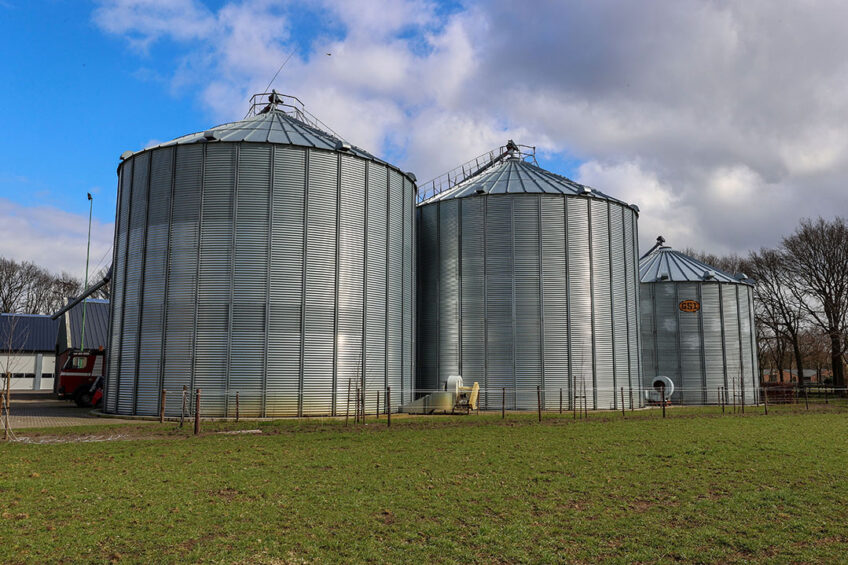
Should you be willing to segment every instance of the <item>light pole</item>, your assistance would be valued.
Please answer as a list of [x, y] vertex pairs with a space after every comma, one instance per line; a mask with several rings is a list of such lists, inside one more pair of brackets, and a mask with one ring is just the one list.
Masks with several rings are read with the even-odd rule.
[[[86, 258], [85, 279], [84, 288], [83, 292], [86, 292], [88, 288], [88, 274], [90, 250], [90, 241], [93, 205], [93, 199], [91, 194], [87, 192], [87, 197], [90, 204], [90, 208], [88, 229], [87, 252]], [[86, 313], [87, 299], [83, 299], [83, 312], [81, 336], [81, 343], [80, 352], [84, 351]]]

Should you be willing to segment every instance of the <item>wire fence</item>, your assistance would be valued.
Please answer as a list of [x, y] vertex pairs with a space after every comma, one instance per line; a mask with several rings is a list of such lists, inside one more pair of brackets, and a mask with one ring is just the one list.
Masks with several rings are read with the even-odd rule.
[[224, 390], [184, 389], [175, 391], [163, 390], [157, 406], [149, 405], [146, 411], [137, 410], [136, 415], [158, 416], [162, 420], [191, 420], [198, 415], [198, 404], [201, 419], [222, 419], [304, 417], [332, 417], [358, 421], [366, 417], [379, 417], [400, 413], [415, 415], [524, 412], [585, 414], [676, 407], [710, 406], [720, 408], [722, 412], [744, 412], [747, 408], [786, 405], [848, 405], [848, 389], [822, 385], [752, 387], [740, 389], [722, 386], [707, 388], [676, 388], [668, 395], [664, 390], [623, 387], [490, 387], [477, 389], [472, 399], [471, 387], [456, 391], [426, 389], [394, 391], [390, 388], [369, 388], [352, 386], [332, 393], [278, 393], [253, 390]]

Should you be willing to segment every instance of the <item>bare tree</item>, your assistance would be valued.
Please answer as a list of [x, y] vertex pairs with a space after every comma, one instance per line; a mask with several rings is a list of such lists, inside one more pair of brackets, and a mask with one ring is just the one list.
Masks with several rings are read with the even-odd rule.
[[28, 336], [28, 332], [24, 327], [19, 328], [20, 316], [12, 315], [0, 316], [0, 372], [2, 372], [2, 387], [0, 391], [0, 417], [3, 423], [3, 438], [7, 440], [15, 435], [11, 432], [10, 410], [10, 389], [12, 372], [18, 368], [19, 356], [24, 349]]
[[785, 338], [791, 348], [796, 368], [800, 371], [805, 367], [800, 338], [802, 330], [808, 319], [804, 303], [798, 299], [798, 286], [802, 283], [788, 265], [789, 259], [784, 251], [764, 248], [749, 255], [748, 265], [756, 282], [754, 290], [757, 307], [757, 315], [765, 326], [772, 330], [777, 337]]
[[65, 305], [67, 298], [77, 296], [82, 292], [83, 283], [80, 279], [76, 278], [65, 272], [54, 279], [51, 289], [48, 312], [54, 312], [60, 309]]
[[13, 260], [4, 258], [0, 258], [0, 312], [18, 312], [26, 290], [26, 280], [20, 264]]
[[725, 272], [726, 273], [734, 276], [745, 272], [749, 268], [747, 259], [736, 254], [721, 256], [691, 248], [685, 248], [682, 252], [687, 255], [710, 266]]
[[848, 225], [843, 217], [828, 221], [820, 218], [814, 221], [808, 219], [802, 220], [795, 233], [783, 239], [783, 247], [787, 253], [787, 266], [800, 283], [794, 290], [814, 323], [822, 329], [829, 338], [834, 386], [841, 387], [845, 385], [843, 356], [846, 321], [848, 317]]
[[[95, 298], [106, 299], [110, 299], [111, 289], [111, 279], [105, 285], [93, 293], [92, 297]], [[108, 267], [104, 266], [98, 270], [96, 274], [89, 280], [89, 285], [92, 286], [103, 280], [107, 275], [109, 271]]]

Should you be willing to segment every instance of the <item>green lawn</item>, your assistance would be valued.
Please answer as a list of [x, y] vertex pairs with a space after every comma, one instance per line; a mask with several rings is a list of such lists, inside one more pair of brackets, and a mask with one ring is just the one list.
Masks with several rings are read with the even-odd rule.
[[[606, 561], [615, 563], [844, 562], [848, 559], [848, 410], [830, 405], [804, 412], [803, 407], [774, 407], [768, 416], [749, 408], [745, 416], [719, 415], [716, 409], [672, 409], [664, 421], [656, 410], [638, 413], [594, 414], [586, 421], [548, 414], [540, 425], [533, 414], [495, 415], [394, 419], [391, 430], [371, 419], [365, 427], [320, 420], [205, 425], [203, 436], [194, 437], [170, 424], [17, 433], [22, 436], [56, 440], [120, 434], [129, 439], [96, 443], [0, 444], [0, 562], [292, 563], [409, 562], [533, 563]], [[221, 435], [215, 430], [261, 428], [262, 435]]]

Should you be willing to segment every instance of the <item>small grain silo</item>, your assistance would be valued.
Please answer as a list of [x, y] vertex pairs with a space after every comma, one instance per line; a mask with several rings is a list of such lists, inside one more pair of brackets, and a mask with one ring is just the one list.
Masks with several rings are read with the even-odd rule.
[[538, 167], [533, 149], [510, 143], [470, 162], [422, 188], [418, 210], [418, 292], [417, 393], [441, 389], [451, 375], [461, 375], [467, 385], [476, 380], [482, 388], [481, 403], [484, 408], [499, 408], [505, 395], [507, 408], [535, 409], [540, 386], [546, 409], [558, 409], [561, 394], [564, 407], [614, 408], [641, 402], [638, 320], [638, 290], [637, 208]]
[[753, 282], [744, 275], [732, 276], [664, 245], [664, 239], [660, 237], [656, 246], [640, 259], [642, 358], [646, 389], [650, 387], [654, 378], [665, 375], [675, 384], [671, 402], [687, 404], [717, 404], [723, 396], [725, 402], [742, 402], [750, 404], [758, 401], [758, 368], [753, 295]]
[[139, 151], [125, 153], [120, 163], [114, 261], [110, 359], [105, 391], [105, 408], [108, 413], [154, 415], [160, 410], [160, 390], [167, 389], [166, 414], [180, 414], [182, 388], [201, 389], [204, 416], [233, 416], [237, 391], [242, 415], [265, 416], [344, 414], [351, 388], [364, 387], [370, 395], [367, 409], [375, 410], [374, 397], [391, 387], [393, 409], [412, 398], [414, 315], [414, 211], [416, 192], [415, 178], [330, 134], [295, 98], [268, 93], [254, 97], [249, 117]]

